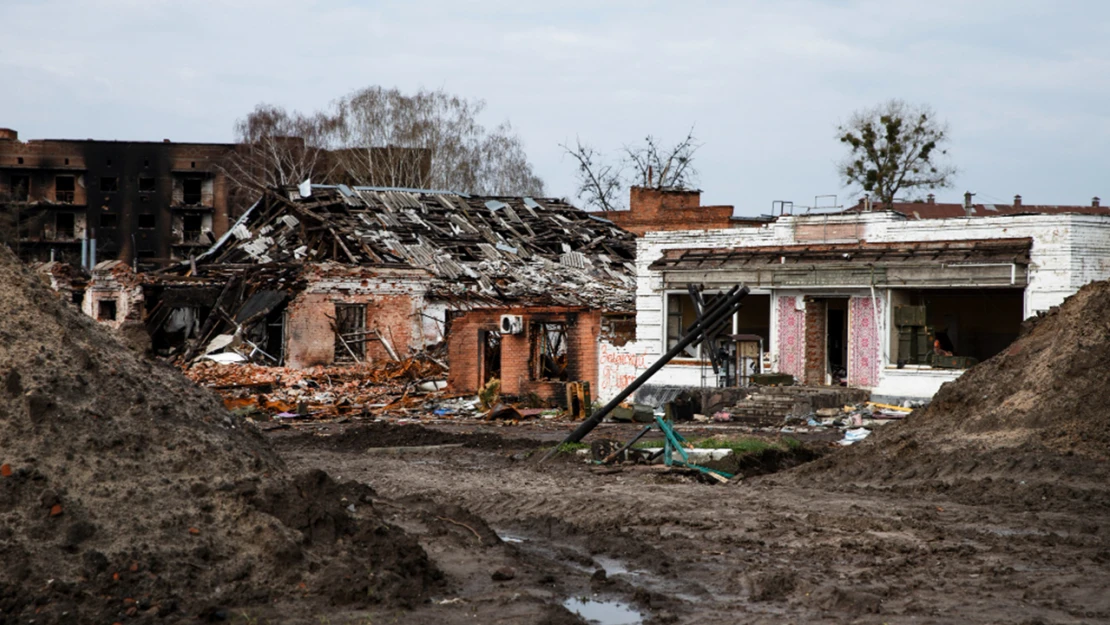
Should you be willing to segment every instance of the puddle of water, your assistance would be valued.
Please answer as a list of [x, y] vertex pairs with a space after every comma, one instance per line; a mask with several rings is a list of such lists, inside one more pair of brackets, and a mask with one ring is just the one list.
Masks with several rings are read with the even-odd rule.
[[600, 625], [640, 625], [643, 619], [642, 615], [627, 604], [614, 601], [602, 601], [585, 598], [574, 597], [566, 600], [563, 604], [565, 608], [591, 623], [596, 623]]

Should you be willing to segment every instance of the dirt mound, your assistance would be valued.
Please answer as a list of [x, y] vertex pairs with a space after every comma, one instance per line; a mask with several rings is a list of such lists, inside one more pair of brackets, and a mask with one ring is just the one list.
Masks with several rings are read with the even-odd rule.
[[330, 451], [354, 453], [363, 452], [370, 448], [461, 444], [465, 447], [490, 450], [533, 448], [545, 445], [541, 440], [505, 438], [493, 433], [464, 433], [439, 431], [414, 424], [397, 425], [385, 422], [370, 422], [345, 429], [337, 433], [305, 432], [280, 436], [274, 440], [275, 444], [299, 449], [310, 448], [324, 449]]
[[402, 531], [383, 522], [370, 503], [369, 487], [337, 483], [319, 472], [293, 478], [257, 432], [230, 417], [214, 394], [196, 387], [169, 366], [142, 358], [119, 343], [115, 335], [62, 301], [0, 245], [0, 451], [0, 622], [114, 622], [133, 616], [222, 617], [231, 609], [300, 595], [330, 603], [408, 604], [419, 599], [439, 576], [418, 544]]
[[927, 408], [918, 411], [902, 423], [884, 427], [862, 443], [801, 468], [794, 473], [801, 478], [821, 474], [823, 482], [836, 481], [944, 492], [977, 503], [1004, 502], [1049, 506], [1061, 503], [1099, 507], [1110, 506], [1106, 493], [1110, 468], [1110, 411], [1104, 403], [1110, 384], [1110, 282], [1096, 282], [1087, 286], [1042, 317], [1027, 322], [1020, 337], [1006, 351], [972, 368], [955, 382], [944, 385]]

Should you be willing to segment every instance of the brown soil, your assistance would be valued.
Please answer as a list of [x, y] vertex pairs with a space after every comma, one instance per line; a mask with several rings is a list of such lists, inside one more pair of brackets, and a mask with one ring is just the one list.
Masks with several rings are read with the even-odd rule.
[[436, 445], [459, 444], [469, 448], [495, 450], [532, 449], [544, 444], [540, 441], [529, 438], [506, 438], [493, 433], [469, 431], [465, 432], [430, 429], [417, 424], [397, 425], [385, 422], [369, 422], [350, 427], [342, 427], [322, 425], [274, 436], [274, 442], [283, 448], [316, 448], [342, 452], [357, 452], [372, 448], [399, 447], [412, 447]]
[[[808, 458], [806, 449], [741, 459], [735, 469], [746, 475], [779, 471], [721, 486], [639, 465], [597, 470], [569, 453], [541, 465], [533, 448], [558, 442], [572, 424], [494, 428], [488, 422], [431, 428], [381, 423], [316, 424], [269, 432], [277, 450], [171, 369], [131, 355], [105, 330], [63, 305], [5, 256], [0, 264], [0, 377], [0, 462], [12, 470], [0, 483], [0, 625], [19, 622], [194, 622], [224, 618], [241, 623], [508, 623], [581, 624], [561, 604], [569, 596], [621, 600], [642, 612], [646, 625], [761, 623], [1110, 623], [1110, 532], [1107, 430], [1110, 413], [1097, 402], [1110, 377], [1102, 363], [1110, 348], [1110, 286], [1095, 284], [1031, 327], [1011, 349], [944, 388], [928, 409], [879, 430], [864, 442], [785, 471]], [[372, 447], [421, 447], [458, 443], [463, 447], [433, 448], [398, 454], [366, 453]], [[601, 428], [592, 435], [625, 440], [638, 428]]]
[[419, 545], [398, 528], [384, 522], [371, 502], [375, 493], [366, 485], [336, 482], [318, 470], [292, 476], [261, 435], [230, 417], [216, 396], [193, 385], [172, 368], [141, 357], [122, 346], [115, 335], [63, 302], [0, 246], [0, 470], [0, 623], [116, 622], [130, 618], [220, 619], [245, 606], [263, 606], [296, 596], [309, 605], [414, 605], [437, 587], [440, 574]]
[[1030, 509], [1067, 510], [1105, 517], [1110, 510], [1110, 410], [1103, 402], [1110, 385], [1110, 282], [1097, 282], [1086, 286], [1057, 309], [1025, 325], [1022, 336], [1003, 353], [975, 367], [939, 391], [930, 405], [901, 422], [882, 428], [866, 440], [840, 453], [805, 466], [788, 479], [809, 480], [818, 477], [848, 488], [871, 487], [925, 495], [939, 493], [965, 503], [1018, 505]]

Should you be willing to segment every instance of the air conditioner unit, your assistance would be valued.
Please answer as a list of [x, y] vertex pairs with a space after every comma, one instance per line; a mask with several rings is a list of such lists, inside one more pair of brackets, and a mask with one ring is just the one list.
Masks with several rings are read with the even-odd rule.
[[502, 334], [522, 334], [524, 327], [523, 318], [519, 315], [502, 315], [500, 321], [500, 329]]

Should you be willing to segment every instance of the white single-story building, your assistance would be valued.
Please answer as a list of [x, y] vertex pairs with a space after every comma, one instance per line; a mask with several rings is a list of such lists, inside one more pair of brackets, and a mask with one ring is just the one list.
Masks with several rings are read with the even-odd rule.
[[[709, 230], [645, 232], [637, 246], [636, 341], [606, 351], [612, 368], [623, 369], [608, 377], [602, 361], [601, 399], [620, 391], [604, 387], [606, 377], [627, 381], [634, 371], [642, 371], [675, 344], [696, 316], [687, 284], [700, 284], [707, 298], [740, 283], [752, 289], [733, 321], [733, 333], [763, 337], [763, 371], [788, 373], [804, 384], [845, 384], [872, 390], [873, 396], [889, 398], [930, 398], [943, 383], [957, 378], [969, 366], [1003, 351], [1017, 337], [1022, 321], [1059, 304], [1085, 284], [1110, 277], [1110, 210], [1095, 203], [1081, 207], [1028, 207], [1016, 200], [1013, 206], [913, 203], [882, 211], [855, 210], [833, 214], [783, 215], [764, 224]], [[690, 349], [657, 374], [651, 384], [717, 387], [717, 378], [700, 349]]]

